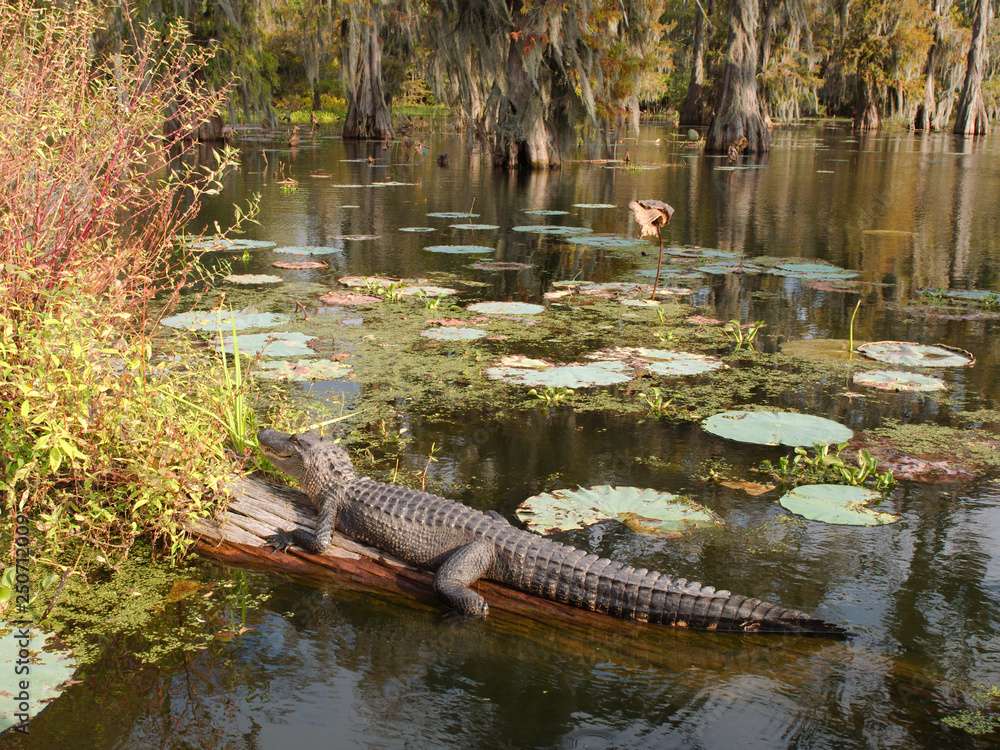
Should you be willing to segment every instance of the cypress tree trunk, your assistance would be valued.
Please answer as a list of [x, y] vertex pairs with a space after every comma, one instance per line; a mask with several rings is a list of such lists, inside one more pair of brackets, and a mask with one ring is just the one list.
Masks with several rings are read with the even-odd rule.
[[708, 134], [705, 149], [707, 153], [724, 153], [743, 136], [747, 139], [746, 152], [751, 153], [762, 153], [770, 150], [770, 133], [766, 126], [759, 97], [756, 74], [758, 59], [757, 35], [759, 24], [759, 10], [757, 0], [733, 0], [730, 10], [730, 23], [727, 58], [725, 66], [719, 105]]
[[925, 84], [923, 101], [919, 104], [916, 112], [915, 125], [916, 129], [928, 131], [937, 128], [935, 117], [937, 108], [935, 90], [935, 72], [937, 61], [937, 53], [943, 43], [941, 21], [942, 14], [944, 9], [944, 0], [933, 0], [933, 10], [935, 19], [933, 40], [928, 50], [927, 57], [924, 68]]
[[692, 50], [692, 71], [685, 100], [680, 111], [679, 124], [701, 126], [709, 123], [711, 114], [708, 108], [708, 104], [705, 100], [705, 67], [704, 58], [707, 45], [706, 32], [706, 14], [712, 13], [712, 0], [706, 0], [703, 13], [701, 7], [696, 7], [696, 12]]
[[[344, 22], [343, 70], [348, 106], [342, 137], [352, 139], [389, 139], [393, 137], [390, 108], [386, 99], [382, 76], [382, 45], [380, 33], [380, 21], [375, 3], [365, 2], [362, 10], [352, 4], [349, 18]], [[365, 17], [358, 16], [359, 12], [365, 12]]]
[[879, 130], [880, 125], [880, 116], [871, 85], [866, 80], [859, 79], [853, 126], [853, 130], [862, 132]]
[[556, 168], [560, 166], [561, 161], [556, 122], [552, 112], [547, 115], [552, 99], [551, 82], [546, 78], [539, 78], [535, 84], [526, 70], [521, 43], [515, 39], [510, 46], [507, 58], [507, 93], [495, 103], [498, 108], [495, 129], [492, 140], [493, 161], [496, 166], [510, 170], [522, 168], [537, 169]]
[[972, 38], [968, 55], [965, 79], [959, 103], [954, 132], [958, 134], [983, 135], [988, 134], [988, 117], [982, 95], [982, 81], [985, 63], [986, 43], [991, 9], [990, 0], [978, 0], [977, 10], [972, 31]]

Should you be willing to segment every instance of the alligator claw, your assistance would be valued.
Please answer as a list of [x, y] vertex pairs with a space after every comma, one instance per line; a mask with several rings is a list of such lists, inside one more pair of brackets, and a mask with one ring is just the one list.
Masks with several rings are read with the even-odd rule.
[[294, 536], [288, 531], [279, 529], [277, 532], [264, 538], [266, 545], [272, 547], [275, 551], [286, 552], [294, 543]]

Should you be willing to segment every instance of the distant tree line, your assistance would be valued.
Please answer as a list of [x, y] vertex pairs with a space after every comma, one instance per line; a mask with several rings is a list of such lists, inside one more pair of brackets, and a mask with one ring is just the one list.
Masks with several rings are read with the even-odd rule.
[[[448, 105], [488, 148], [497, 165], [508, 168], [557, 166], [566, 150], [580, 142], [609, 147], [638, 124], [640, 112], [671, 113], [681, 126], [707, 126], [706, 151], [723, 154], [738, 142], [751, 154], [768, 151], [772, 125], [805, 117], [849, 116], [858, 131], [876, 130], [888, 120], [926, 131], [953, 128], [957, 134], [985, 134], [1000, 110], [1000, 32], [993, 20], [990, 0], [476, 0], [137, 0], [129, 9], [139, 20], [159, 26], [177, 18], [186, 19], [196, 40], [220, 48], [208, 79], [238, 76], [228, 118], [274, 121], [274, 101], [295, 102], [316, 110], [333, 100], [345, 106], [344, 138], [392, 138], [392, 105], [406, 90]], [[112, 6], [104, 45], [127, 44], [136, 27], [122, 21], [123, 6]]]

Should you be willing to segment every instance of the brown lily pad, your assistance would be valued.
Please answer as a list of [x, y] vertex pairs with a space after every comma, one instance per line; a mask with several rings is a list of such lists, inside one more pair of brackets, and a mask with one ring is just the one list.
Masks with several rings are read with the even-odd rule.
[[381, 302], [380, 298], [368, 295], [351, 292], [345, 292], [333, 291], [322, 295], [318, 300], [325, 305], [338, 306], [360, 306], [376, 304]]
[[711, 317], [710, 317], [697, 314], [687, 317], [687, 322], [697, 325], [722, 325], [722, 321]]
[[744, 480], [726, 479], [724, 480], [718, 480], [718, 484], [726, 488], [742, 491], [749, 495], [754, 497], [762, 495], [775, 489], [776, 485], [772, 484], [765, 484]]

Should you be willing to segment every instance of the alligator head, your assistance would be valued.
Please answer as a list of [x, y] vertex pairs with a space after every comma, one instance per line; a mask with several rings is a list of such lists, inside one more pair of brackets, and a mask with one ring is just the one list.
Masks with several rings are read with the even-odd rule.
[[313, 495], [357, 478], [352, 463], [346, 450], [336, 443], [319, 435], [315, 430], [299, 434], [291, 434], [271, 429], [263, 429], [258, 434], [258, 440], [265, 456], [282, 471], [300, 482], [308, 494]]

